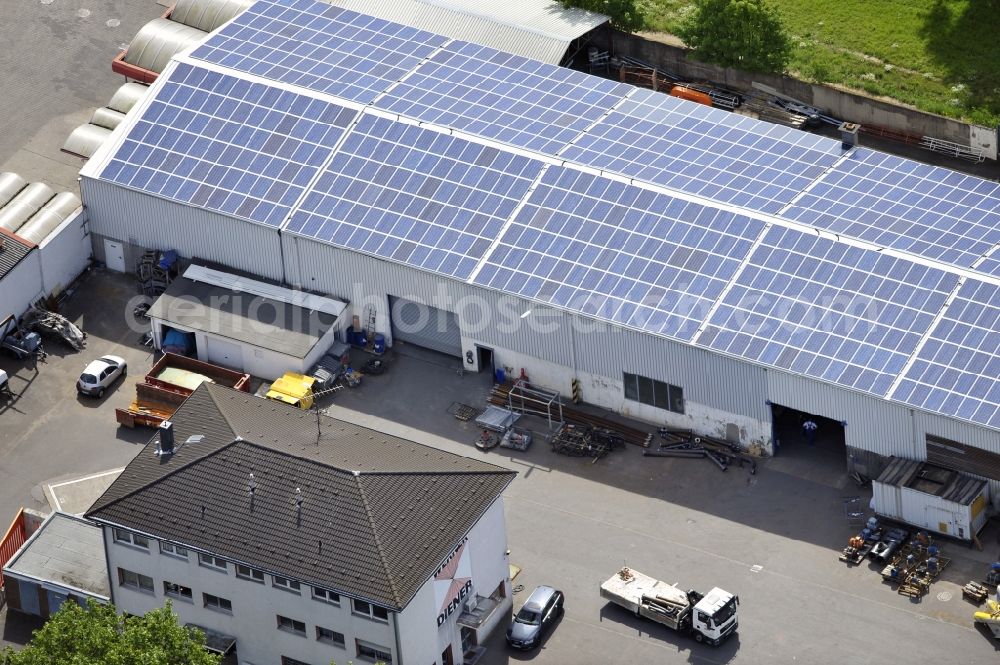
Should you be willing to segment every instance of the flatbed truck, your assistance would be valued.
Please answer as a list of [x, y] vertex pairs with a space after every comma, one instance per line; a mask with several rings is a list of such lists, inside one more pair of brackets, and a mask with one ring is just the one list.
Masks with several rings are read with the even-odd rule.
[[601, 585], [600, 596], [638, 616], [654, 621], [675, 630], [688, 633], [698, 642], [719, 645], [737, 630], [739, 597], [716, 586], [705, 595], [693, 590], [683, 591], [677, 587], [625, 567]]

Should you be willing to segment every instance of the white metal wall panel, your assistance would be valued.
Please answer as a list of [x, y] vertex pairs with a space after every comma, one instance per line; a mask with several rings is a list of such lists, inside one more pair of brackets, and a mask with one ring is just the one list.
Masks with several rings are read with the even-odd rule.
[[66, 220], [45, 239], [39, 247], [42, 277], [42, 288], [48, 294], [59, 293], [86, 268], [92, 255], [91, 241], [85, 227], [85, 215], [82, 210], [77, 214], [72, 216]]
[[933, 435], [1000, 454], [1000, 433], [950, 418], [914, 409], [913, 414], [914, 427], [918, 439], [922, 445], [927, 434]]
[[883, 516], [895, 519], [902, 519], [902, 512], [900, 494], [900, 488], [895, 485], [872, 481], [874, 507], [876, 513]]
[[967, 540], [971, 538], [971, 530], [970, 507], [948, 501], [940, 497], [904, 487], [900, 489], [900, 493], [903, 521], [940, 533]]
[[767, 397], [774, 403], [838, 421], [846, 421], [845, 438], [847, 446], [877, 453], [887, 457], [893, 455], [910, 459], [926, 459], [926, 450], [923, 440], [915, 440], [910, 410], [906, 407], [873, 397], [784, 372], [767, 370]]
[[[284, 233], [282, 238], [288, 282], [302, 288], [324, 292], [351, 304], [353, 314], [365, 319], [365, 305], [374, 303], [384, 307], [384, 295], [390, 294], [458, 313], [463, 333], [485, 345], [491, 344], [567, 366], [573, 365], [567, 316], [519, 299], [505, 296], [408, 267]], [[553, 328], [552, 332], [538, 333], [530, 331], [521, 315], [530, 310], [535, 323], [542, 323]], [[484, 311], [489, 318], [485, 325], [480, 317]]]
[[80, 184], [82, 196], [88, 211], [91, 233], [151, 249], [176, 249], [183, 257], [198, 257], [271, 279], [283, 280], [279, 231], [275, 229], [133, 191], [115, 184], [83, 177]]
[[577, 332], [574, 337], [578, 366], [581, 371], [594, 373], [620, 380], [623, 372], [638, 374], [683, 387], [685, 399], [710, 407], [768, 422], [772, 419], [766, 401], [766, 377], [763, 368], [707, 351], [635, 331], [603, 326], [595, 332]]
[[42, 286], [40, 254], [37, 248], [28, 252], [0, 281], [0, 321], [11, 314], [20, 317], [27, 309], [29, 305], [44, 295]]

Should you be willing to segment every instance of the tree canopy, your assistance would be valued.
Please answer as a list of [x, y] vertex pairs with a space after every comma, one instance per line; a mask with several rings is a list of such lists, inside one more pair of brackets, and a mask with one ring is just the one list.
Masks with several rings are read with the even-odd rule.
[[791, 55], [792, 45], [777, 10], [762, 0], [695, 0], [692, 10], [682, 22], [678, 35], [699, 60], [750, 71], [769, 73], [780, 73], [784, 71]]
[[574, 7], [606, 15], [610, 18], [610, 23], [614, 28], [626, 32], [634, 32], [646, 27], [646, 17], [643, 9], [642, 0], [559, 0], [564, 7]]
[[170, 605], [154, 610], [141, 617], [126, 617], [117, 614], [112, 606], [98, 604], [90, 601], [85, 609], [69, 601], [36, 632], [27, 646], [19, 652], [8, 649], [0, 653], [0, 665], [51, 665], [55, 663], [71, 665], [218, 665], [221, 658], [204, 650], [204, 636], [179, 625]]

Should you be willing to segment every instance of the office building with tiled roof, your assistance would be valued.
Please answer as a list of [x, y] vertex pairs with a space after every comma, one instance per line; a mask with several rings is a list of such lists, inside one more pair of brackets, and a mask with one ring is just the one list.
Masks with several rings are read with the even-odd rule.
[[508, 613], [511, 603], [502, 493], [515, 475], [502, 468], [212, 384], [202, 384], [87, 513], [103, 527], [113, 602], [123, 611], [140, 615], [171, 599], [182, 622], [202, 627], [220, 651], [237, 650], [239, 663], [264, 664], [378, 661], [397, 663], [460, 662]]

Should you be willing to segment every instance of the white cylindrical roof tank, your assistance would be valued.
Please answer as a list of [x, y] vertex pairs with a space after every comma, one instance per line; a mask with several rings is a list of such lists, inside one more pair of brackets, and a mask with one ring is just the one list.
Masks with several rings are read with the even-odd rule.
[[128, 47], [124, 61], [140, 68], [157, 73], [162, 72], [172, 56], [207, 36], [205, 32], [168, 19], [157, 18], [146, 24], [136, 35]]
[[28, 185], [4, 207], [0, 211], [0, 228], [15, 232], [33, 215], [55, 196], [52, 189], [43, 183], [36, 182]]
[[79, 126], [73, 130], [62, 147], [63, 151], [86, 158], [90, 158], [110, 135], [111, 129], [88, 123]]
[[82, 205], [77, 196], [69, 192], [61, 192], [55, 196], [17, 230], [17, 235], [24, 239], [36, 244], [41, 244], [43, 240], [68, 217]]
[[8, 203], [26, 186], [26, 182], [22, 177], [15, 173], [9, 172], [0, 173], [0, 209]]
[[144, 96], [149, 89], [149, 86], [133, 81], [129, 81], [118, 88], [108, 104], [108, 108], [124, 114], [129, 112]]
[[95, 111], [90, 121], [90, 124], [113, 130], [118, 126], [125, 117], [125, 114], [106, 107], [95, 109]]
[[256, 0], [177, 0], [169, 18], [173, 21], [208, 32], [212, 31], [242, 12], [250, 6]]

